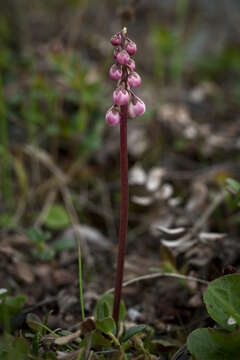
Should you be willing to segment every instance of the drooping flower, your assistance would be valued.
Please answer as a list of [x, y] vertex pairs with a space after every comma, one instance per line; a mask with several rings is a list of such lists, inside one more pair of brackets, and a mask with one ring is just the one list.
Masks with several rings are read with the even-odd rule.
[[113, 35], [110, 41], [113, 46], [117, 46], [121, 44], [121, 39], [120, 34], [117, 34]]
[[128, 77], [128, 83], [131, 88], [136, 88], [140, 86], [141, 82], [141, 78], [139, 74], [135, 72], [132, 72]]
[[121, 65], [127, 65], [128, 61], [129, 63], [130, 57], [127, 51], [125, 50], [121, 50], [121, 52], [120, 50], [116, 56], [117, 62]]
[[119, 110], [115, 108], [113, 106], [107, 111], [106, 115], [105, 119], [106, 119], [107, 124], [111, 126], [115, 126], [119, 124], [120, 122], [120, 115]]
[[118, 88], [114, 90], [113, 95], [114, 104], [119, 106], [128, 104], [130, 96], [127, 90], [121, 87]]
[[131, 118], [133, 118], [137, 116], [138, 115], [143, 115], [146, 109], [145, 103], [139, 98], [135, 96], [131, 101], [129, 104], [128, 109], [128, 113]]
[[127, 45], [126, 49], [127, 51], [130, 55], [134, 55], [136, 53], [137, 49], [136, 43], [130, 40]]
[[112, 80], [120, 80], [122, 76], [122, 70], [120, 65], [114, 64], [113, 64], [110, 69], [109, 71], [109, 75]]

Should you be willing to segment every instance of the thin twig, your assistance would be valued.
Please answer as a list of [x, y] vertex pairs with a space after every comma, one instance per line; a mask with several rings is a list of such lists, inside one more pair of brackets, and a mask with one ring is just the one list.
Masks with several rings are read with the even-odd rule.
[[48, 213], [51, 206], [54, 202], [56, 198], [57, 193], [55, 190], [51, 190], [47, 196], [44, 204], [41, 211], [34, 224], [34, 227], [40, 227], [42, 224], [45, 218]]
[[104, 182], [103, 182], [99, 180], [99, 183], [101, 190], [102, 203], [103, 207], [104, 210], [101, 209], [101, 211], [106, 211], [104, 212], [108, 214], [107, 218], [105, 215], [104, 217], [106, 224], [108, 230], [109, 238], [114, 240], [117, 239], [117, 234], [115, 225], [114, 220], [114, 213], [111, 202], [109, 192]]
[[36, 158], [41, 162], [54, 174], [65, 204], [67, 210], [69, 215], [70, 220], [73, 226], [73, 231], [76, 238], [78, 242], [78, 251], [79, 257], [78, 255], [79, 265], [79, 283], [81, 312], [83, 321], [85, 317], [84, 312], [83, 296], [82, 281], [82, 269], [80, 240], [79, 235], [77, 231], [77, 227], [79, 224], [78, 216], [73, 204], [70, 191], [66, 185], [66, 181], [65, 176], [61, 170], [57, 166], [53, 161], [49, 154], [44, 151], [44, 150], [36, 148], [30, 145], [24, 147], [24, 152], [31, 156]]
[[[209, 284], [209, 282], [205, 280], [190, 276], [174, 273], [170, 273], [156, 272], [157, 273], [146, 274], [148, 275], [143, 275], [127, 281], [123, 282], [123, 287], [126, 287], [133, 284], [143, 280], [148, 280], [156, 278], [165, 277], [169, 277], [186, 280], [189, 281], [193, 281], [207, 285]], [[112, 293], [114, 290], [114, 288], [110, 288], [106, 293]]]

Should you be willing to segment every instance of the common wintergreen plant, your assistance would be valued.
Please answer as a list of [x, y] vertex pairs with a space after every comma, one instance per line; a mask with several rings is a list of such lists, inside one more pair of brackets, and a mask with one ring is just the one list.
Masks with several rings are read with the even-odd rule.
[[116, 62], [111, 67], [109, 73], [110, 78], [117, 81], [117, 86], [113, 93], [113, 97], [114, 105], [106, 112], [106, 122], [110, 125], [116, 125], [120, 124], [120, 157], [121, 179], [121, 188], [122, 194], [120, 223], [119, 242], [116, 279], [115, 286], [113, 316], [117, 327], [118, 326], [120, 302], [121, 298], [123, 275], [126, 240], [128, 217], [128, 162], [127, 139], [127, 125], [128, 117], [133, 118], [138, 115], [142, 115], [145, 111], [145, 105], [143, 101], [136, 96], [132, 89], [140, 86], [141, 82], [141, 76], [135, 71], [135, 63], [131, 56], [135, 54], [137, 50], [136, 44], [126, 36], [127, 32], [126, 27], [123, 30], [116, 34], [111, 39], [111, 43], [114, 47], [114, 57]]

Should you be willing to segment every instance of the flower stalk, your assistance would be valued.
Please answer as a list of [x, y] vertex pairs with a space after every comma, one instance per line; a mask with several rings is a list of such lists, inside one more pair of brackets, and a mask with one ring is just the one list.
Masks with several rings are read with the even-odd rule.
[[128, 109], [128, 105], [123, 105], [120, 109], [120, 114], [121, 118], [120, 123], [120, 161], [121, 183], [121, 191], [122, 195], [121, 202], [120, 225], [119, 234], [119, 244], [118, 251], [117, 268], [115, 284], [114, 300], [113, 315], [116, 325], [118, 324], [120, 304], [121, 298], [124, 266], [124, 263], [126, 244], [127, 229], [128, 223], [128, 160], [127, 137], [127, 127]]

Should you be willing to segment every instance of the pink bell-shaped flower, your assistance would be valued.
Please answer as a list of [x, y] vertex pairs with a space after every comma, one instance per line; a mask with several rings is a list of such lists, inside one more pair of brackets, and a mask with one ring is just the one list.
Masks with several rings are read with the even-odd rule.
[[127, 45], [126, 49], [127, 51], [130, 55], [134, 55], [136, 53], [137, 49], [136, 43], [134, 43], [134, 42], [130, 40]]
[[128, 104], [130, 96], [127, 90], [121, 87], [118, 88], [114, 90], [113, 95], [114, 104], [119, 106]]
[[139, 74], [135, 72], [132, 72], [128, 77], [128, 83], [131, 88], [136, 88], [140, 86], [141, 82], [141, 78]]
[[113, 64], [110, 69], [109, 71], [109, 75], [112, 80], [120, 80], [122, 76], [122, 70], [120, 66], [116, 64]]
[[129, 63], [130, 57], [127, 51], [125, 50], [121, 50], [121, 51], [117, 53], [116, 57], [117, 61], [120, 65], [127, 65], [128, 61]]
[[120, 114], [118, 110], [112, 106], [107, 112], [105, 117], [107, 124], [111, 126], [115, 126], [119, 124], [120, 122]]
[[114, 34], [116, 35], [113, 35], [110, 41], [113, 46], [119, 46], [121, 43], [121, 38], [119, 34]]
[[132, 118], [137, 117], [135, 116], [144, 114], [146, 108], [145, 104], [140, 98], [136, 97], [135, 96], [129, 104], [128, 109], [129, 116]]

